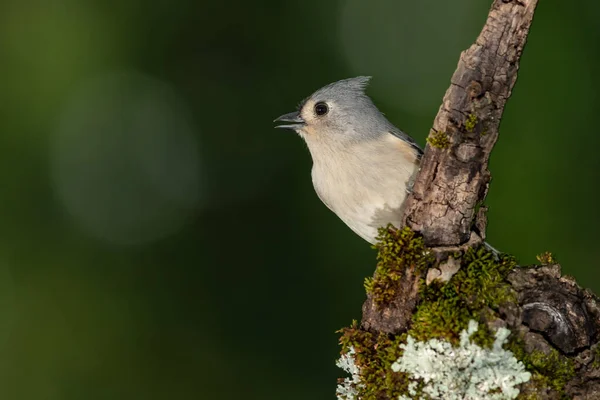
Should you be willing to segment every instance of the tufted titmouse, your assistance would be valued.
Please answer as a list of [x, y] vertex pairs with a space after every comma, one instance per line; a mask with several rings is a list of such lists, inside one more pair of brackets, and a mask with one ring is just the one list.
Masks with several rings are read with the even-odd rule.
[[410, 191], [419, 167], [422, 150], [414, 140], [390, 123], [364, 92], [371, 77], [356, 77], [335, 82], [318, 90], [302, 102], [297, 111], [280, 116], [273, 122], [286, 122], [276, 127], [295, 130], [306, 142], [313, 160], [312, 179], [316, 193], [326, 206], [330, 209], [356, 233], [371, 244], [375, 243], [378, 229], [390, 223], [397, 227], [401, 225], [404, 203], [407, 195]]

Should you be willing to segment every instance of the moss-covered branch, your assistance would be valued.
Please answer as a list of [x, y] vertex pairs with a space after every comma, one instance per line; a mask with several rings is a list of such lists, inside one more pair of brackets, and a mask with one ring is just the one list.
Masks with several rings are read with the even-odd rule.
[[[397, 329], [379, 330], [354, 321], [350, 327], [339, 330], [343, 356], [351, 358], [355, 371], [354, 380], [342, 381], [338, 398], [347, 400], [426, 399], [595, 399], [600, 393], [600, 300], [590, 292], [582, 289], [571, 278], [562, 277], [555, 259], [549, 252], [539, 255], [540, 265], [520, 267], [513, 257], [491, 251], [483, 243], [446, 255], [457, 267], [447, 279], [434, 279], [427, 283], [425, 271], [441, 264], [434, 250], [425, 246], [423, 238], [407, 227], [399, 230], [389, 226], [380, 230], [377, 267], [373, 277], [366, 279], [365, 288], [370, 300], [368, 312], [379, 312], [389, 320], [385, 326]], [[418, 277], [418, 301], [411, 313], [408, 330], [402, 331], [394, 324], [398, 315], [394, 310], [401, 302], [407, 270], [411, 278]], [[491, 379], [489, 389], [484, 383], [487, 378]], [[501, 387], [500, 380], [512, 383]], [[432, 381], [422, 378], [435, 375]], [[452, 354], [461, 356], [453, 361]], [[456, 379], [461, 383], [452, 386]]]
[[520, 59], [538, 0], [494, 0], [484, 28], [474, 44], [462, 54], [431, 131], [419, 173], [405, 210], [406, 227], [399, 229], [390, 226], [380, 231], [377, 271], [364, 282], [367, 294], [361, 321], [341, 330], [342, 357], [338, 364], [352, 376], [340, 381], [337, 398], [350, 400], [443, 399], [600, 399], [600, 299], [560, 274], [560, 267], [550, 252], [539, 256], [540, 266], [520, 267], [512, 257], [496, 253], [485, 242], [485, 199], [490, 178], [488, 159], [497, 139], [500, 119], [515, 82]]

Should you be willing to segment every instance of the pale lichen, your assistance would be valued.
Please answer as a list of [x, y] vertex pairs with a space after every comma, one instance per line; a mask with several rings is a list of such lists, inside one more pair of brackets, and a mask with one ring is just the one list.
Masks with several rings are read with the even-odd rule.
[[403, 349], [403, 354], [392, 366], [393, 371], [406, 373], [411, 381], [408, 387], [408, 393], [413, 397], [399, 396], [399, 400], [405, 400], [419, 398], [457, 400], [507, 400], [516, 398], [519, 393], [518, 385], [529, 380], [532, 374], [525, 369], [522, 362], [518, 361], [511, 352], [502, 348], [511, 332], [505, 328], [499, 328], [495, 335], [495, 340], [491, 348], [484, 348], [471, 341], [471, 337], [478, 329], [477, 321], [471, 320], [467, 329], [461, 332], [459, 346], [455, 347], [448, 341], [433, 338], [425, 342], [418, 342], [411, 335], [407, 339], [407, 343], [399, 346]]
[[337, 366], [342, 369], [350, 375], [350, 378], [345, 378], [339, 382], [336, 391], [337, 398], [340, 400], [358, 400], [358, 389], [363, 385], [360, 381], [360, 371], [355, 362], [355, 355], [356, 353], [354, 348], [350, 347], [349, 351], [341, 356], [336, 363]]

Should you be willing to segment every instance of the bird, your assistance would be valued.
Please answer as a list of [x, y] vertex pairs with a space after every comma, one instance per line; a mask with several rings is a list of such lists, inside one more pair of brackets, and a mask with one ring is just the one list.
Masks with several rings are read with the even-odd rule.
[[274, 120], [279, 128], [293, 130], [305, 141], [313, 162], [311, 174], [314, 189], [321, 201], [360, 237], [373, 245], [377, 242], [379, 228], [392, 224], [395, 228], [401, 226], [406, 199], [411, 190], [418, 171], [423, 151], [414, 139], [392, 124], [378, 108], [366, 93], [371, 76], [359, 76], [333, 82], [317, 90], [300, 103], [296, 111], [282, 115]]

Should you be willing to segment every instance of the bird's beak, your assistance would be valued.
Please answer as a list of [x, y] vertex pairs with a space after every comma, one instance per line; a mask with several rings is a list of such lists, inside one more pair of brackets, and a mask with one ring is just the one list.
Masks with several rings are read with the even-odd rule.
[[305, 121], [300, 115], [300, 113], [296, 111], [291, 113], [285, 114], [275, 119], [273, 122], [291, 122], [294, 124], [289, 124], [277, 125], [276, 128], [293, 129], [293, 130], [301, 128], [305, 125]]

